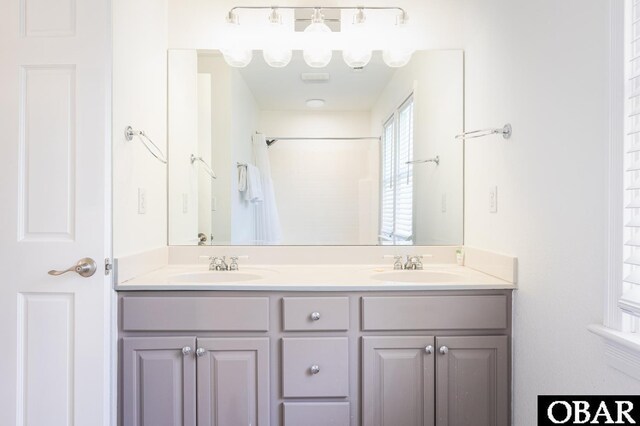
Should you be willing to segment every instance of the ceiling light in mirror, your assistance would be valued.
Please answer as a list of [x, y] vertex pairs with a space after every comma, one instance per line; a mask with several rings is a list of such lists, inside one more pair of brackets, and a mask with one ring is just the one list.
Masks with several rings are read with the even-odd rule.
[[347, 26], [342, 30], [347, 38], [347, 45], [343, 52], [343, 58], [346, 64], [350, 67], [356, 69], [362, 68], [368, 64], [372, 57], [372, 50], [366, 45], [367, 39], [368, 26], [366, 23], [366, 16], [363, 9], [359, 8], [353, 18], [353, 23]]
[[391, 67], [404, 67], [411, 59], [412, 55], [415, 51], [413, 42], [414, 43], [408, 28], [406, 13], [401, 13], [398, 17], [396, 24], [391, 30], [388, 40], [392, 43], [383, 50], [383, 59], [386, 64]]
[[268, 46], [263, 51], [263, 56], [266, 63], [272, 67], [278, 68], [285, 67], [291, 61], [292, 55], [292, 50], [287, 47], [287, 40], [288, 32], [286, 26], [283, 24], [282, 17], [275, 7], [273, 8], [269, 16], [269, 23], [266, 30], [266, 36], [268, 39]]
[[326, 46], [326, 41], [323, 36], [332, 31], [324, 22], [324, 19], [319, 8], [314, 10], [311, 24], [304, 30], [304, 32], [308, 39], [308, 43], [303, 52], [303, 56], [306, 64], [313, 68], [322, 68], [327, 66], [331, 60], [332, 56], [332, 49]]
[[323, 99], [308, 99], [306, 102], [307, 107], [312, 108], [320, 108], [324, 106], [325, 104], [325, 100]]
[[238, 16], [230, 11], [226, 19], [225, 30], [225, 37], [221, 47], [221, 51], [226, 62], [229, 66], [242, 68], [247, 66], [252, 61], [253, 51], [249, 47], [245, 35], [241, 32]]

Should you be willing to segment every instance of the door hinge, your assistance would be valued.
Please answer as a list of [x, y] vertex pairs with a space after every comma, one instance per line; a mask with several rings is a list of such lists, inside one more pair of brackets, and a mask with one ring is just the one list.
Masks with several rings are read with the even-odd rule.
[[113, 264], [111, 262], [110, 258], [105, 258], [105, 275], [109, 275], [113, 268]]

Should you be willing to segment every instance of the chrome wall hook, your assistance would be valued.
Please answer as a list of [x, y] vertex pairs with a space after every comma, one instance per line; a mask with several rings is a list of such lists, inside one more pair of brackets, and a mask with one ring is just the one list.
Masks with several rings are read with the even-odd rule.
[[[164, 155], [158, 146], [147, 136], [143, 130], [134, 130], [131, 126], [127, 126], [124, 133], [126, 141], [132, 141], [134, 136], [137, 136], [148, 151], [157, 159], [164, 164], [167, 164], [167, 161]], [[151, 145], [153, 148], [152, 150]]]
[[467, 132], [460, 134], [455, 137], [457, 139], [463, 139], [463, 140], [483, 137], [496, 134], [502, 135], [504, 139], [509, 139], [512, 134], [512, 128], [511, 124], [506, 124], [501, 128], [492, 128], [486, 129]]

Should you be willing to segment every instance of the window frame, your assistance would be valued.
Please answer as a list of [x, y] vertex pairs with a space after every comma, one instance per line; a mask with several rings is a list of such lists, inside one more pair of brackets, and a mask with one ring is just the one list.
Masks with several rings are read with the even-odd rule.
[[603, 324], [594, 324], [587, 326], [589, 330], [603, 339], [605, 346], [605, 359], [609, 365], [640, 381], [640, 334], [627, 331], [623, 325], [624, 313], [619, 304], [624, 291], [625, 203], [625, 156], [627, 113], [627, 71], [630, 43], [630, 23], [633, 0], [609, 1], [610, 36], [609, 65], [609, 128], [607, 202], [607, 278], [604, 291], [604, 313]]
[[[411, 234], [408, 238], [396, 236], [396, 217], [397, 209], [396, 205], [397, 195], [397, 187], [396, 183], [398, 179], [399, 169], [399, 131], [400, 114], [411, 103], [412, 110], [410, 147], [409, 160], [413, 159], [414, 137], [414, 120], [415, 98], [412, 90], [393, 110], [382, 123], [382, 136], [380, 146], [380, 188], [379, 195], [380, 199], [379, 208], [378, 240], [380, 244], [413, 245], [415, 238], [415, 216], [413, 215], [414, 207], [414, 183], [412, 178], [411, 187], [412, 196], [411, 205]], [[392, 167], [392, 179], [394, 191], [393, 212], [393, 231], [388, 235], [384, 235], [382, 231], [383, 219], [384, 179], [383, 175], [384, 165], [384, 150], [386, 142], [386, 128], [389, 123], [393, 123]], [[413, 166], [409, 166], [407, 173], [412, 175], [413, 171]]]

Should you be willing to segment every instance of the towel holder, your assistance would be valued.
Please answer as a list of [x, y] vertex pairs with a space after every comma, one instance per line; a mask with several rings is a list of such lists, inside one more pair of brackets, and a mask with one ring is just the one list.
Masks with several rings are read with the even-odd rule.
[[[167, 164], [167, 161], [164, 155], [160, 149], [146, 134], [143, 130], [135, 130], [130, 126], [125, 127], [125, 139], [128, 141], [132, 141], [134, 136], [138, 136], [138, 137], [147, 150], [158, 160], [164, 164]], [[150, 144], [155, 149], [152, 149], [149, 145]]]
[[512, 128], [511, 124], [506, 124], [501, 128], [491, 128], [466, 132], [463, 133], [456, 136], [455, 139], [463, 139], [463, 140], [483, 137], [492, 135], [497, 134], [501, 134], [504, 139], [509, 139], [512, 134]]
[[436, 164], [436, 166], [438, 166], [440, 162], [439, 156], [436, 156], [436, 157], [423, 160], [413, 160], [405, 162], [405, 164], [419, 164], [432, 162]]
[[205, 172], [213, 179], [217, 179], [217, 177], [214, 172], [211, 168], [202, 158], [203, 157], [197, 157], [193, 154], [191, 154], [190, 161], [192, 165], [197, 161], [201, 162], [203, 166]]

